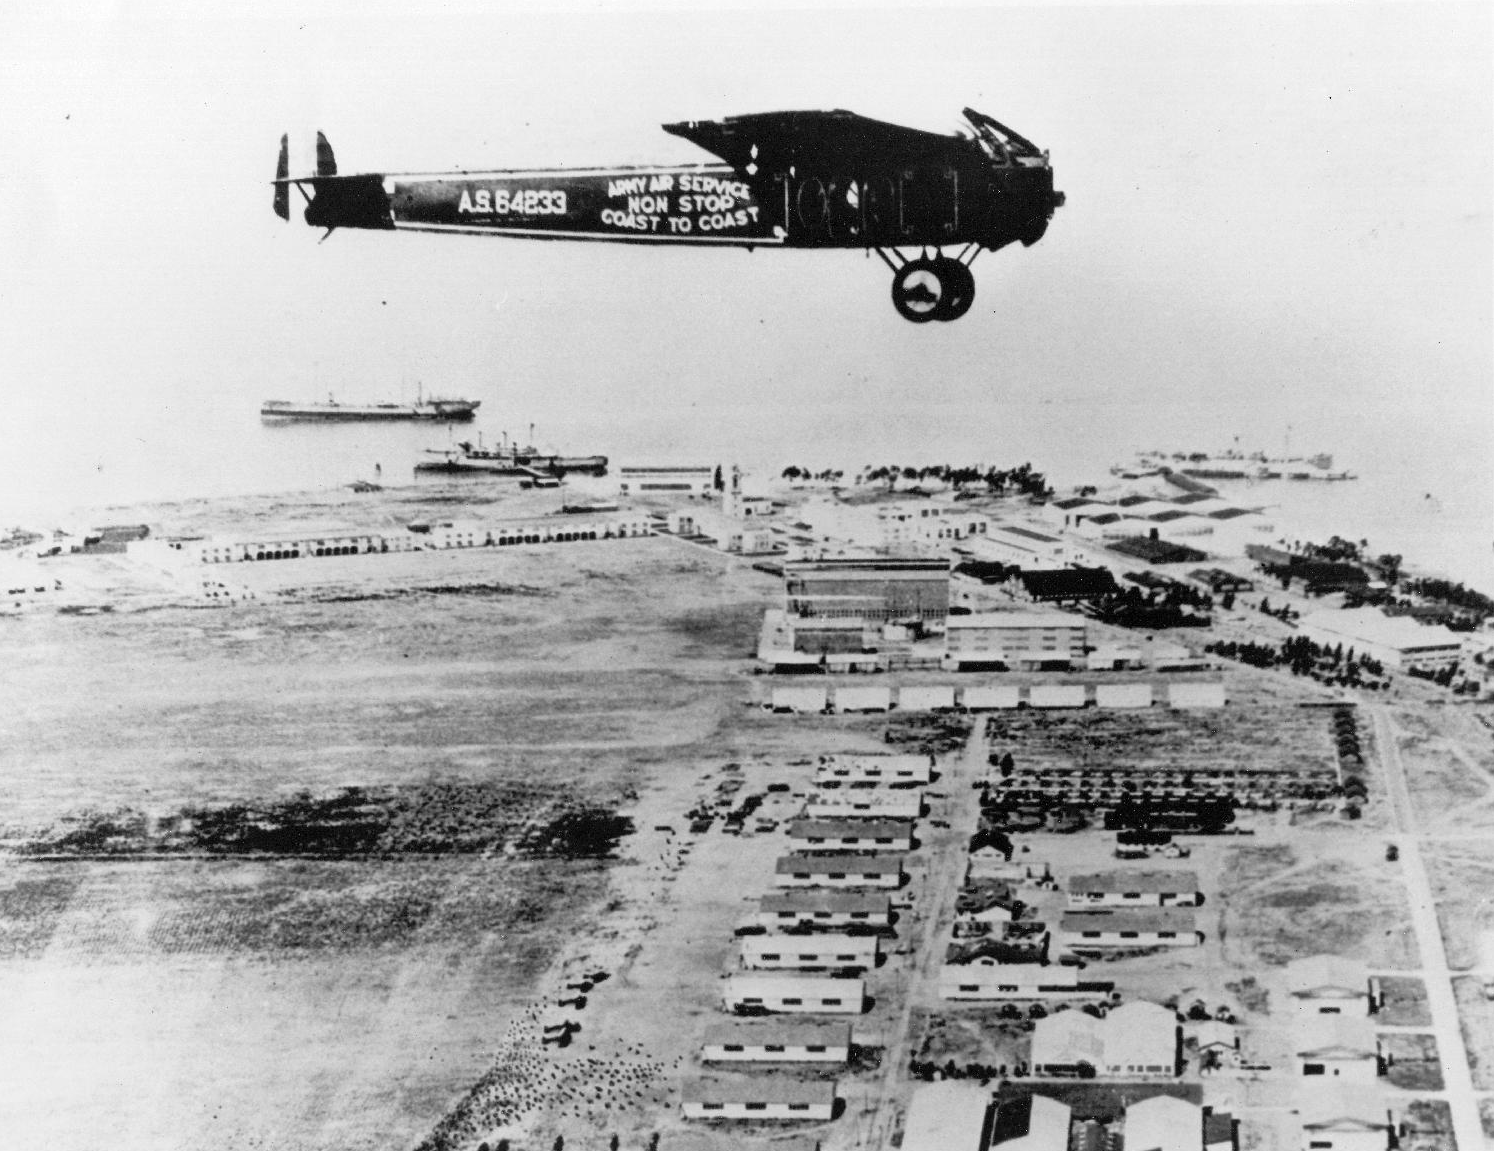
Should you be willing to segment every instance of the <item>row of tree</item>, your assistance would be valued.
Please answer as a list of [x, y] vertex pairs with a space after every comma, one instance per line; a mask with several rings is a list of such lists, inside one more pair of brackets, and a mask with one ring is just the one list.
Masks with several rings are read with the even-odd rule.
[[890, 491], [900, 480], [910, 482], [932, 479], [954, 487], [982, 485], [993, 495], [1003, 495], [1009, 492], [1045, 499], [1054, 493], [1043, 474], [1034, 470], [1030, 462], [1025, 462], [1014, 468], [1002, 469], [973, 466], [930, 465], [921, 467], [886, 465], [869, 468], [857, 476], [857, 482], [873, 483], [885, 482]]
[[1357, 654], [1351, 647], [1346, 652], [1342, 645], [1326, 646], [1320, 645], [1303, 636], [1292, 636], [1275, 645], [1244, 641], [1215, 641], [1204, 646], [1206, 652], [1262, 669], [1289, 668], [1293, 675], [1305, 676], [1336, 685], [1375, 688], [1379, 686], [1375, 681], [1385, 676], [1384, 664], [1367, 655]]

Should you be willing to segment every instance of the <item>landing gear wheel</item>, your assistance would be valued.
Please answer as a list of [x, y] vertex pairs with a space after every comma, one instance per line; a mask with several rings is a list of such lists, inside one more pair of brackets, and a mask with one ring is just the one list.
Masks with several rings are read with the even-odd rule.
[[892, 297], [895, 308], [902, 317], [914, 323], [923, 323], [936, 319], [949, 291], [948, 269], [944, 265], [955, 261], [918, 258], [903, 264], [895, 273], [892, 288]]
[[968, 266], [958, 260], [942, 258], [936, 262], [945, 285], [945, 294], [934, 311], [934, 318], [943, 321], [952, 321], [966, 314], [972, 305], [975, 291], [974, 277]]

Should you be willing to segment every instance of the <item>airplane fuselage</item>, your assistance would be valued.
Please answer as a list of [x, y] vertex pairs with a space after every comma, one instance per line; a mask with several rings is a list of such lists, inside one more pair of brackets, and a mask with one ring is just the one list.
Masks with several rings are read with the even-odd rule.
[[637, 168], [522, 170], [436, 174], [334, 176], [309, 179], [316, 192], [305, 218], [315, 226], [488, 234], [535, 238], [708, 245], [857, 248], [980, 243], [989, 249], [1040, 237], [1052, 208], [1052, 172], [1048, 167], [929, 166], [871, 172], [779, 174], [750, 183], [726, 164]]

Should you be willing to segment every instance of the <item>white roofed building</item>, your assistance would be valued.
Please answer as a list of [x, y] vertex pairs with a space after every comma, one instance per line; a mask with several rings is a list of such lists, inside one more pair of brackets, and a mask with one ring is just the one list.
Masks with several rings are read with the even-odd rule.
[[944, 665], [951, 669], [998, 665], [1010, 667], [1039, 668], [1050, 665], [1065, 668], [1082, 664], [1085, 656], [1086, 623], [1083, 617], [1059, 612], [1017, 612], [1013, 611], [950, 615], [946, 621]]
[[1389, 667], [1401, 669], [1434, 670], [1457, 663], [1462, 653], [1462, 636], [1440, 625], [1421, 625], [1409, 616], [1389, 617], [1372, 608], [1316, 612], [1303, 616], [1298, 623], [1300, 634], [1322, 646], [1351, 648], [1361, 655], [1368, 655]]
[[982, 956], [963, 963], [946, 963], [939, 973], [939, 994], [942, 999], [952, 1000], [995, 1001], [1101, 1001], [1107, 999], [1115, 988], [1112, 981], [1084, 979], [1078, 969], [1069, 965], [1030, 963], [1002, 963], [990, 956]]
[[1294, 1050], [1298, 1073], [1305, 1077], [1321, 1077], [1359, 1083], [1373, 1083], [1380, 1074], [1382, 1066], [1379, 1043], [1373, 1026], [1367, 1018], [1341, 1015], [1306, 1015], [1297, 1020]]
[[1079, 1077], [1086, 1076], [1085, 1067], [1099, 1074], [1105, 1066], [1103, 1021], [1082, 1011], [1070, 1010], [1052, 1014], [1037, 1020], [1032, 1034], [1030, 1058], [1034, 1075], [1054, 1077]]
[[695, 1119], [800, 1120], [823, 1121], [834, 1117], [836, 1101], [836, 1083], [828, 1080], [798, 1080], [757, 1076], [743, 1076], [730, 1078], [705, 1078], [688, 1080], [682, 1087], [681, 1100], [684, 1117]]
[[832, 891], [826, 888], [769, 894], [761, 898], [755, 920], [760, 925], [771, 928], [800, 924], [829, 928], [861, 926], [874, 928], [888, 926], [891, 921], [890, 898], [884, 893]]
[[1124, 1151], [1203, 1151], [1203, 1110], [1200, 1105], [1166, 1095], [1158, 1095], [1130, 1104], [1125, 1111], [1124, 1134]]
[[778, 858], [775, 866], [774, 885], [781, 887], [809, 887], [896, 888], [903, 883], [902, 856], [867, 853], [851, 853], [843, 855], [819, 854], [795, 854]]
[[618, 468], [618, 484], [620, 493], [627, 495], [659, 495], [708, 496], [714, 491], [715, 467], [710, 465], [665, 465], [661, 466], [625, 465]]
[[1320, 954], [1297, 959], [1288, 963], [1285, 971], [1289, 997], [1299, 1015], [1329, 1015], [1368, 1016], [1373, 1008], [1373, 990], [1367, 968], [1362, 962], [1335, 955]]
[[1069, 907], [1107, 906], [1124, 907], [1196, 905], [1201, 902], [1198, 878], [1196, 871], [1152, 871], [1119, 869], [1072, 875], [1066, 884]]
[[1394, 1121], [1389, 1106], [1376, 1089], [1367, 1087], [1322, 1089], [1316, 1087], [1302, 1098], [1298, 1111], [1302, 1135], [1301, 1151], [1387, 1151], [1393, 1144]]
[[915, 754], [859, 755], [835, 755], [823, 755], [816, 770], [815, 783], [822, 787], [835, 783], [845, 784], [922, 785], [930, 782], [932, 773], [932, 756]]
[[748, 970], [819, 970], [870, 969], [876, 966], [879, 949], [879, 937], [875, 935], [850, 935], [842, 933], [817, 932], [793, 934], [750, 934], [740, 938], [741, 965]]
[[789, 826], [789, 836], [796, 849], [810, 851], [906, 851], [912, 849], [914, 824], [911, 820], [805, 819], [792, 821]]
[[812, 819], [836, 819], [861, 818], [881, 821], [917, 819], [922, 813], [923, 801], [922, 789], [893, 788], [817, 789], [807, 799], [805, 813]]
[[793, 1013], [860, 1014], [865, 1008], [865, 985], [863, 979], [830, 976], [802, 975], [787, 972], [734, 973], [726, 978], [723, 990], [723, 1003], [726, 1010], [739, 1013], [770, 1012]]
[[1179, 1070], [1180, 1030], [1174, 1011], [1157, 1004], [1139, 1000], [1126, 1003], [1110, 1012], [1104, 1021], [1104, 1055], [1103, 1074], [1113, 1077], [1148, 1076], [1176, 1076]]
[[1146, 908], [1106, 907], [1066, 911], [1060, 918], [1059, 941], [1072, 950], [1154, 947], [1196, 947], [1201, 942], [1192, 908], [1184, 906]]
[[788, 1062], [845, 1063], [849, 1057], [851, 1026], [847, 1023], [833, 1023], [763, 1020], [722, 1023], [708, 1027], [702, 1042], [702, 1059], [715, 1062]]
[[901, 1146], [902, 1151], [987, 1151], [992, 1125], [992, 1092], [972, 1083], [955, 1081], [915, 1084], [907, 1113]]

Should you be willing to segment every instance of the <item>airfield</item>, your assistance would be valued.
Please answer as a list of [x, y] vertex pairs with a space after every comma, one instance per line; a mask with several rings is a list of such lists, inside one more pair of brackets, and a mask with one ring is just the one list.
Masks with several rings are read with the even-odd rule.
[[[897, 1143], [912, 1089], [909, 1060], [1012, 1066], [1024, 1059], [1028, 1033], [989, 1006], [943, 1002], [935, 985], [991, 751], [1037, 752], [1032, 730], [993, 738], [980, 716], [783, 716], [764, 711], [752, 659], [763, 610], [781, 599], [781, 580], [743, 560], [669, 537], [237, 565], [232, 606], [208, 607], [108, 556], [66, 558], [67, 578], [89, 583], [112, 610], [91, 614], [35, 612], [2, 619], [0, 751], [0, 997], [0, 1129], [33, 1147], [368, 1149], [514, 1147], [879, 1148]], [[1360, 960], [1384, 982], [1397, 1106], [1419, 1100], [1409, 1146], [1451, 1149], [1449, 1043], [1464, 1043], [1487, 1126], [1494, 1122], [1494, 1018], [1481, 981], [1494, 880], [1494, 748], [1480, 709], [1445, 704], [1428, 688], [1408, 683], [1362, 708], [1370, 793], [1359, 820], [1345, 821], [1333, 806], [1243, 814], [1240, 834], [1187, 839], [1203, 891], [1202, 947], [1095, 963], [1128, 999], [1229, 1008], [1261, 1073], [1207, 1081], [1209, 1100], [1239, 1116], [1248, 1151], [1295, 1151], [1282, 963], [1321, 950]], [[736, 966], [737, 928], [767, 890], [821, 753], [930, 750], [938, 764], [884, 963], [869, 974], [869, 1010], [852, 1020], [859, 1052], [838, 1076], [843, 1112], [830, 1123], [699, 1122], [680, 1116], [681, 1083], [701, 1073], [700, 1037], [722, 1014], [722, 977]], [[1192, 718], [1200, 767], [1231, 738], [1258, 762], [1332, 756], [1320, 706], [1343, 696], [1312, 681], [1224, 662], [1215, 672], [1230, 700], [1220, 719]], [[325, 506], [312, 499], [203, 502], [141, 511], [186, 532], [252, 517], [279, 528], [328, 514], [375, 523], [410, 514], [409, 494], [394, 491]], [[1022, 833], [1023, 857], [1064, 871], [1113, 866], [1114, 834]], [[1047, 728], [1054, 755], [1094, 734], [1089, 710]], [[1238, 611], [1188, 642], [1253, 633], [1264, 625]], [[580, 1025], [565, 1048], [543, 1042], [544, 1025], [563, 1018]], [[758, 806], [737, 835], [722, 816], [749, 795]], [[1002, 683], [1045, 682], [1043, 673], [1005, 673]], [[494, 496], [522, 513], [529, 495]], [[1450, 985], [1457, 1016], [1436, 995]]]

